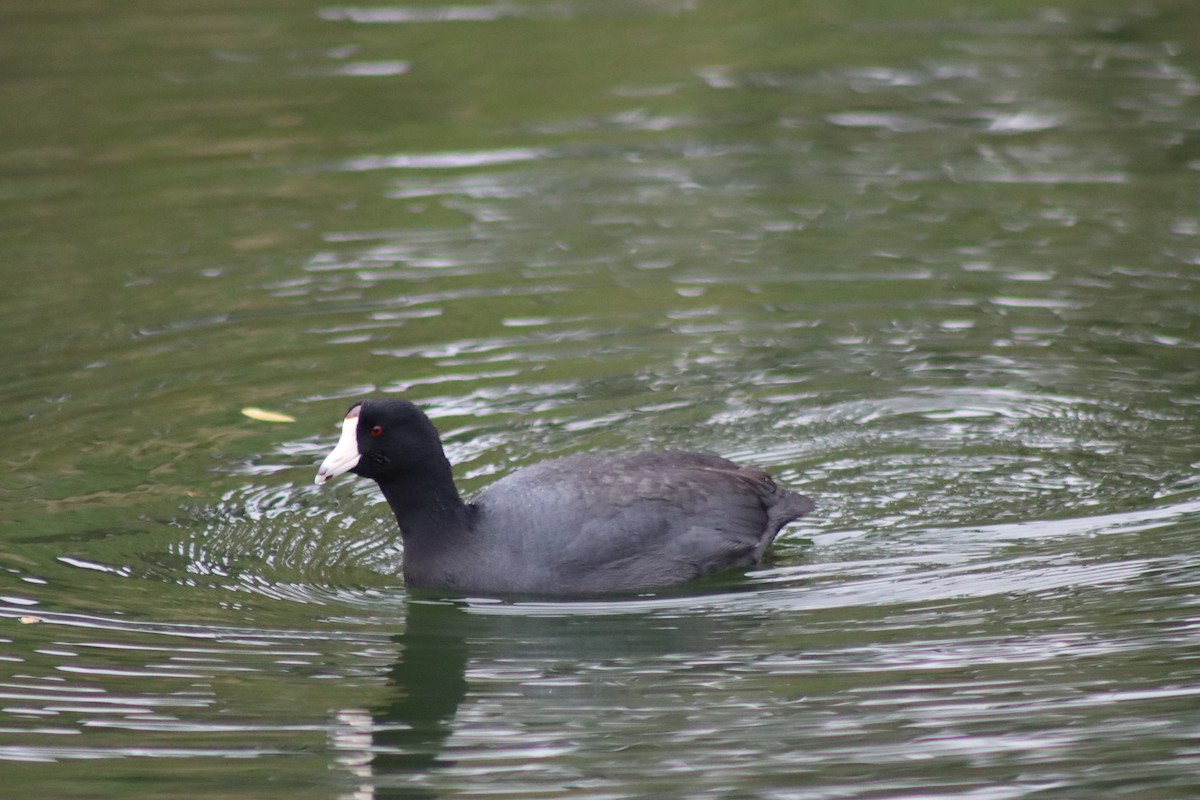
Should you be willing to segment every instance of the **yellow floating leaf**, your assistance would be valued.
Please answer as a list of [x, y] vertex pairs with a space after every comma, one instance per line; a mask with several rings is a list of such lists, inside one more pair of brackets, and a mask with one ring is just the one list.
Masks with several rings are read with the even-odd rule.
[[240, 410], [242, 414], [247, 417], [259, 421], [285, 423], [296, 422], [295, 418], [288, 415], [277, 412], [270, 411], [254, 407], [247, 407]]

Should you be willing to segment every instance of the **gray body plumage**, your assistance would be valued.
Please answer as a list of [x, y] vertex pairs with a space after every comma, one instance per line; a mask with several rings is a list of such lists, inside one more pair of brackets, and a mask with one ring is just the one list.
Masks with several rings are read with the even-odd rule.
[[520, 469], [486, 488], [468, 507], [469, 530], [456, 544], [460, 557], [435, 564], [405, 558], [408, 582], [469, 591], [541, 594], [580, 594], [645, 589], [676, 584], [725, 569], [756, 565], [782, 526], [814, 508], [810, 499], [779, 488], [765, 472], [710, 455], [677, 451], [625, 455], [589, 454], [556, 459]]

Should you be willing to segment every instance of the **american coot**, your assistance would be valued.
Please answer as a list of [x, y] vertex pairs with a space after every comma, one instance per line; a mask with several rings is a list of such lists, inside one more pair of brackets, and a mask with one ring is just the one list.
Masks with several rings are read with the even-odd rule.
[[724, 569], [756, 565], [782, 526], [814, 509], [810, 498], [779, 488], [761, 468], [739, 465], [718, 456], [685, 452], [651, 452], [636, 454], [583, 454], [551, 460], [517, 470], [488, 487], [471, 503], [464, 503], [457, 490], [437, 430], [425, 414], [410, 402], [389, 399], [358, 402], [346, 413], [339, 442], [319, 467], [316, 484], [348, 471], [377, 481], [397, 520], [403, 540], [404, 575], [408, 585], [482, 594], [576, 595], [651, 589], [676, 584]]

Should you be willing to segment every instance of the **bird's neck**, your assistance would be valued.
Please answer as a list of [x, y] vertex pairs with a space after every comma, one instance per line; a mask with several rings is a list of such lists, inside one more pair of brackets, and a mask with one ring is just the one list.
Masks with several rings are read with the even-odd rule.
[[393, 511], [400, 529], [404, 546], [406, 567], [449, 547], [461, 546], [462, 539], [467, 536], [470, 507], [463, 502], [453, 482], [449, 462], [444, 460], [429, 466], [419, 474], [409, 474], [400, 479], [378, 484]]

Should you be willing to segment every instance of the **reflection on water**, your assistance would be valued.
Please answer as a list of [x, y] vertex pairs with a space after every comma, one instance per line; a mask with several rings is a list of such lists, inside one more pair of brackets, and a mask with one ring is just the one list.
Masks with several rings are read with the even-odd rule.
[[463, 614], [457, 606], [415, 602], [408, 605], [404, 633], [396, 637], [400, 655], [388, 675], [389, 698], [370, 711], [370, 715], [343, 714], [341, 721], [347, 732], [335, 733], [337, 746], [346, 753], [340, 760], [360, 781], [358, 793], [370, 797], [436, 797], [438, 793], [423, 788], [435, 768], [451, 767], [457, 762], [441, 756], [459, 708], [467, 692], [468, 648]]
[[[0, 183], [5, 472], [0, 491], [0, 758], [11, 793], [24, 798], [193, 796], [397, 797], [1191, 797], [1198, 769], [1194, 658], [1200, 498], [1197, 422], [1200, 272], [1194, 4], [1074, 2], [887, 10], [833, 3], [543, 2], [311, 7], [126, 8], [99, 19], [69, 5], [5, 18], [13, 68], [0, 90]], [[590, 449], [699, 448], [770, 468], [782, 483], [819, 499], [819, 512], [786, 531], [763, 568], [645, 597], [557, 604], [411, 595], [403, 585], [393, 520], [370, 482], [310, 483], [347, 403], [365, 394], [406, 394], [431, 411], [467, 494], [526, 462]], [[249, 405], [287, 412], [299, 422], [270, 426], [237, 413]]]

